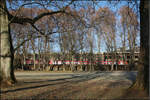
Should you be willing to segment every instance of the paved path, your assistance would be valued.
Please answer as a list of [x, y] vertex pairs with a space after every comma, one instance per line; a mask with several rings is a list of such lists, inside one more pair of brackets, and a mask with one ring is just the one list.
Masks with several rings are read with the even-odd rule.
[[65, 73], [61, 73], [41, 72], [16, 72], [15, 74], [18, 81], [18, 82], [15, 86], [7, 88], [2, 88], [1, 91], [1, 98], [4, 99], [102, 99], [100, 98], [109, 99], [114, 99], [120, 97], [122, 94], [122, 90], [123, 90], [129, 87], [135, 79], [137, 72], [127, 72], [117, 71], [115, 72], [93, 72], [91, 73], [87, 72]]

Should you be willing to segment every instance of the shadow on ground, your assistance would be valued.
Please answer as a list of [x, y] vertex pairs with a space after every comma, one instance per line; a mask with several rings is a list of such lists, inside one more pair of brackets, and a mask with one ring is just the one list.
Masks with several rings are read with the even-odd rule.
[[[2, 93], [14, 92], [19, 91], [30, 89], [40, 88], [43, 87], [56, 85], [61, 84], [68, 83], [69, 81], [70, 84], [75, 83], [82, 82], [94, 79], [101, 76], [103, 77], [103, 74], [99, 75], [97, 75], [95, 73], [91, 74], [79, 76], [75, 75], [70, 75], [73, 76], [69, 78], [65, 78], [57, 79], [49, 80], [35, 81], [34, 80], [29, 82], [22, 82], [24, 83], [28, 83], [29, 84], [34, 83], [38, 83], [43, 85], [37, 85], [29, 87], [19, 88], [12, 90], [0, 91]], [[44, 84], [44, 85], [41, 83], [48, 82], [54, 82], [55, 81], [58, 83], [50, 84]], [[62, 81], [63, 82], [58, 82], [58, 81]], [[19, 83], [15, 84], [18, 85], [18, 84]], [[31, 77], [33, 77], [32, 75]]]
[[[99, 95], [100, 97], [106, 95], [109, 91], [110, 89], [109, 88], [112, 88], [117, 89], [117, 88], [120, 84], [120, 86], [131, 85], [129, 84], [124, 81], [121, 81], [125, 79], [126, 79], [132, 82], [134, 82], [136, 78], [136, 74], [138, 73], [134, 72], [119, 72], [121, 73], [115, 75], [112, 73], [116, 73], [114, 72], [91, 72], [93, 73], [84, 74], [80, 75], [82, 74], [67, 74], [71, 77], [67, 78], [52, 79], [42, 80], [37, 80], [27, 81], [27, 80], [23, 82], [23, 86], [25, 84], [33, 84], [33, 86], [28, 86], [20, 88], [13, 89], [9, 89], [1, 91], [1, 94], [14, 92], [26, 90], [33, 89], [35, 89], [43, 87], [58, 85], [61, 85], [67, 83], [72, 84], [76, 84], [81, 82], [85, 82], [91, 80], [104, 77], [103, 81], [104, 80], [108, 80], [113, 78], [116, 79], [120, 76], [124, 78], [122, 80], [118, 79], [117, 81], [113, 82], [112, 82], [107, 86], [108, 88], [106, 88], [104, 92]], [[116, 100], [122, 98], [124, 98], [128, 96], [128, 92], [124, 92], [122, 96], [115, 98], [117, 99], [113, 99]], [[27, 76], [29, 75], [25, 76], [26, 77], [30, 77], [34, 78], [36, 76]], [[56, 75], [56, 76], [59, 76], [64, 75], [62, 74], [60, 75]], [[50, 76], [51, 75], [47, 75], [45, 76]], [[56, 83], [51, 83], [51, 82], [55, 82]], [[15, 84], [17, 85], [20, 83]], [[40, 77], [42, 77], [41, 74]], [[44, 78], [45, 75], [43, 75]], [[65, 75], [67, 76], [66, 73]], [[55, 75], [53, 75], [54, 77]], [[37, 75], [36, 77], [38, 77]], [[101, 81], [100, 79], [99, 81]], [[113, 92], [112, 90], [111, 92]], [[132, 98], [132, 95], [131, 96]]]

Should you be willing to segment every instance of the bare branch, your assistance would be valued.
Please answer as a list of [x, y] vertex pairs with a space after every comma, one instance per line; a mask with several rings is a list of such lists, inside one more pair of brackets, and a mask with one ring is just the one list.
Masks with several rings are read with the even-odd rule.
[[[29, 18], [23, 18], [15, 16], [11, 15], [13, 14], [8, 13], [8, 17], [10, 21], [11, 19], [11, 23], [15, 23], [22, 24], [28, 23], [33, 24], [45, 16], [52, 15], [60, 13], [66, 13], [65, 10], [65, 8], [66, 10], [68, 6], [72, 4], [75, 0], [72, 0], [69, 4], [62, 8], [59, 8], [61, 9], [57, 11], [45, 12], [40, 14], [34, 18], [33, 19]], [[33, 4], [33, 3], [43, 5], [41, 3], [35, 2], [30, 2], [32, 3], [27, 3], [22, 5], [20, 8], [20, 9], [24, 6], [26, 5]]]
[[32, 39], [40, 38], [41, 36], [32, 37], [31, 35], [31, 37], [23, 41], [15, 48], [14, 47], [14, 52], [19, 48], [26, 42]]

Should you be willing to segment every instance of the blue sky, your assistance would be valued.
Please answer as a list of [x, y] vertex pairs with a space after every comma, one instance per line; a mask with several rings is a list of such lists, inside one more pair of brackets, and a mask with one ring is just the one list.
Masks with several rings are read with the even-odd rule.
[[[105, 1], [100, 1], [97, 6], [95, 6], [96, 11], [98, 9], [100, 8], [98, 7], [105, 7], [105, 6], [109, 7], [112, 11], [117, 12], [121, 6], [122, 7], [123, 5], [127, 5], [128, 4], [127, 1], [122, 1], [118, 4], [115, 5], [114, 3], [116, 3], [116, 1], [113, 1], [111, 4]], [[52, 44], [52, 47], [54, 51], [59, 52], [60, 51], [59, 46], [59, 45], [55, 43], [56, 44]], [[101, 50], [102, 52], [106, 51], [106, 47], [104, 42], [102, 39], [101, 46]], [[94, 48], [94, 52], [97, 52], [99, 50], [96, 48]], [[118, 37], [117, 39], [117, 43], [119, 44], [120, 43], [120, 41]], [[16, 5], [15, 7], [15, 5], [11, 7], [16, 8], [20, 7]], [[22, 2], [21, 0], [20, 0], [18, 4], [20, 5]], [[116, 15], [117, 19], [121, 18], [117, 15], [117, 17]], [[141, 37], [138, 37], [138, 42], [140, 38]], [[118, 47], [120, 46], [118, 44]], [[96, 41], [95, 43], [97, 44]], [[7, 4], [8, 6], [8, 3]], [[8, 7], [9, 9], [9, 6]], [[97, 40], [97, 37], [96, 38]]]
[[[95, 9], [98, 10], [100, 6], [101, 7], [106, 7], [106, 6], [110, 8], [112, 11], [116, 12], [120, 9], [119, 8], [125, 5], [128, 5], [127, 1], [122, 1], [119, 3], [115, 5], [114, 3], [117, 1], [112, 2], [111, 4], [105, 1], [101, 1], [101, 3], [100, 1], [96, 7], [95, 5]], [[106, 52], [106, 46], [104, 41], [102, 38], [101, 45], [101, 52]], [[116, 41], [117, 43], [117, 47], [120, 47], [121, 45], [121, 43], [120, 38], [117, 37]], [[54, 47], [54, 51], [55, 51], [59, 52], [59, 48], [58, 44], [53, 45]], [[139, 40], [140, 42], [140, 38], [138, 35], [137, 42], [138, 46], [140, 44]], [[94, 52], [98, 52], [98, 48], [96, 48], [98, 47], [94, 48]], [[120, 16], [118, 15], [116, 15], [117, 19], [121, 20], [120, 19]], [[118, 30], [116, 34], [117, 35], [119, 31], [119, 27], [117, 30]], [[95, 41], [97, 41], [97, 36], [96, 39]], [[96, 42], [95, 42], [96, 44], [98, 43]], [[134, 9], [136, 9], [135, 7]]]

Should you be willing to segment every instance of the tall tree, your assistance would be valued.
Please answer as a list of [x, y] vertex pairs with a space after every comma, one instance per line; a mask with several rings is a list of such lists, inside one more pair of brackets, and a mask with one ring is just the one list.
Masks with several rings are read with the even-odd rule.
[[125, 47], [127, 43], [126, 44], [126, 39], [128, 42], [128, 46], [130, 51], [130, 55], [131, 57], [129, 63], [129, 64], [133, 66], [130, 66], [130, 68], [133, 67], [134, 63], [134, 56], [137, 39], [139, 24], [137, 17], [135, 13], [132, 8], [131, 8], [127, 6], [123, 6], [123, 8], [122, 6], [119, 12], [121, 16], [121, 22], [122, 30], [121, 34], [123, 41], [122, 39], [122, 44], [123, 50], [121, 51], [125, 52]]
[[[12, 14], [8, 11], [6, 3], [7, 1], [5, 0], [0, 0], [0, 42], [1, 46], [0, 51], [1, 62], [0, 67], [0, 83], [4, 83], [11, 84], [15, 82], [16, 80], [14, 74], [13, 64], [14, 52], [10, 31], [10, 24], [13, 23], [24, 24], [28, 23], [37, 31], [42, 35], [45, 35], [42, 31], [37, 28], [36, 25], [35, 25], [38, 20], [43, 18], [45, 16], [58, 14], [57, 13], [69, 13], [65, 12], [65, 9], [72, 4], [74, 0], [70, 1], [66, 3], [60, 2], [62, 3], [61, 6], [58, 6], [57, 1], [55, 7], [58, 8], [57, 10], [53, 11], [46, 10], [46, 12], [43, 12], [37, 15], [36, 15], [32, 18], [17, 15], [21, 8], [26, 5], [38, 4], [44, 6], [42, 3], [36, 2], [32, 2], [24, 1], [24, 0], [21, 2], [27, 2], [23, 4], [22, 4], [18, 10], [16, 8], [16, 12], [17, 11], [15, 15]], [[8, 1], [9, 2], [13, 2], [15, 1], [9, 0]], [[50, 2], [47, 3], [48, 6]], [[49, 33], [52, 34], [53, 32]], [[51, 4], [50, 6], [52, 6]]]
[[1, 45], [0, 50], [0, 58], [1, 56], [0, 60], [1, 59], [0, 63], [1, 61], [0, 68], [0, 83], [3, 82], [7, 84], [10, 84], [16, 81], [14, 74], [13, 65], [13, 61], [14, 57], [13, 52], [14, 54], [13, 48], [11, 36], [10, 31], [10, 26], [8, 18], [8, 14], [7, 10], [8, 12], [6, 5], [6, 1], [4, 0], [0, 0], [0, 39], [1, 37], [0, 42]]
[[116, 27], [115, 29], [116, 25], [116, 22], [115, 13], [107, 7], [103, 7], [105, 8], [99, 8], [99, 10], [98, 10], [94, 19], [95, 19], [95, 22], [94, 23], [96, 27], [94, 28], [99, 27], [99, 31], [102, 35], [103, 34], [104, 39], [106, 44], [107, 52], [111, 54], [110, 56], [112, 57], [108, 60], [111, 60], [112, 62], [111, 66], [111, 70], [114, 70], [114, 64], [116, 56], [115, 54], [116, 50]]
[[136, 80], [137, 81], [133, 84], [132, 88], [135, 88], [144, 89], [148, 92], [146, 93], [149, 93], [149, 22], [150, 12], [149, 14], [150, 10], [150, 1], [146, 0], [145, 1], [141, 1], [140, 4], [140, 30], [141, 28], [140, 33], [140, 59], [138, 69], [138, 74]]

